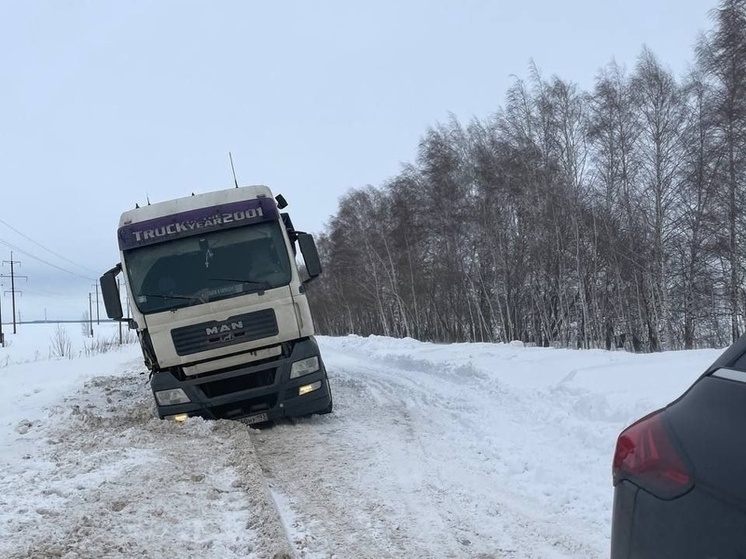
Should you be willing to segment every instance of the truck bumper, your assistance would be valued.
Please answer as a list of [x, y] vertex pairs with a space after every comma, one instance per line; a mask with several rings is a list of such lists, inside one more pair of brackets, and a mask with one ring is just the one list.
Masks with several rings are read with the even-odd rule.
[[[200, 416], [209, 419], [228, 419], [251, 418], [262, 421], [331, 411], [332, 397], [324, 364], [314, 337], [295, 342], [288, 354], [279, 358], [256, 363], [222, 372], [214, 372], [194, 378], [179, 379], [172, 371], [159, 371], [151, 377], [151, 386], [154, 396], [158, 391], [181, 388], [190, 399], [189, 403], [162, 406], [155, 400], [158, 416], [162, 418], [179, 415]], [[294, 362], [316, 356], [320, 365], [318, 371], [290, 380], [291, 367]], [[305, 393], [301, 394], [301, 387]]]

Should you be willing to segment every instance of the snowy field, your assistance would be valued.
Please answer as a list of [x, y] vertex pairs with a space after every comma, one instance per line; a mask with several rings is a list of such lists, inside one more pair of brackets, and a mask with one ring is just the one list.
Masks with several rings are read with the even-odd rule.
[[108, 346], [116, 337], [117, 325], [95, 327], [96, 339], [85, 338], [78, 324], [62, 325], [70, 343], [66, 356], [59, 357], [56, 325], [21, 325], [0, 356], [0, 558], [38, 558], [169, 557], [236, 558], [608, 558], [612, 492], [610, 467], [616, 436], [625, 425], [678, 396], [722, 351], [712, 349], [641, 356], [620, 352], [556, 350], [489, 344], [440, 345], [376, 337], [319, 338], [335, 396], [335, 413], [254, 430], [238, 422], [190, 420], [180, 425], [155, 419], [138, 345]]

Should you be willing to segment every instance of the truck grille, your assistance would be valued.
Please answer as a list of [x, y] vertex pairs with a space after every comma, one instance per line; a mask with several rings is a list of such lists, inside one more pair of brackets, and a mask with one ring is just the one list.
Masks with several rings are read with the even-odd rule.
[[265, 309], [265, 310], [233, 316], [224, 321], [211, 321], [174, 329], [171, 334], [176, 353], [181, 356], [278, 335], [278, 328], [274, 309]]
[[241, 391], [272, 385], [275, 379], [276, 369], [272, 368], [250, 374], [230, 378], [216, 381], [202, 383], [198, 385], [207, 398], [213, 398]]

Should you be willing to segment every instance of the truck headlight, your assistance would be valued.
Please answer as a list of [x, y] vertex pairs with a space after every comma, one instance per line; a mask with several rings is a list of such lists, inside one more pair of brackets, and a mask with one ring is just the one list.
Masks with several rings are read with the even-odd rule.
[[181, 404], [190, 402], [190, 398], [186, 394], [182, 388], [172, 389], [157, 391], [155, 394], [158, 404], [162, 406]]
[[291, 367], [290, 379], [296, 378], [315, 372], [319, 370], [319, 358], [316, 356], [294, 362]]

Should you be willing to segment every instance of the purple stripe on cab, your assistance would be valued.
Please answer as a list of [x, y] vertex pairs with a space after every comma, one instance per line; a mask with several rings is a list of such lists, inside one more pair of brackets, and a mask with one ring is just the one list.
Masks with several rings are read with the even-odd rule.
[[119, 250], [126, 250], [178, 238], [265, 221], [279, 219], [279, 212], [273, 199], [260, 198], [197, 209], [121, 226], [118, 231]]

